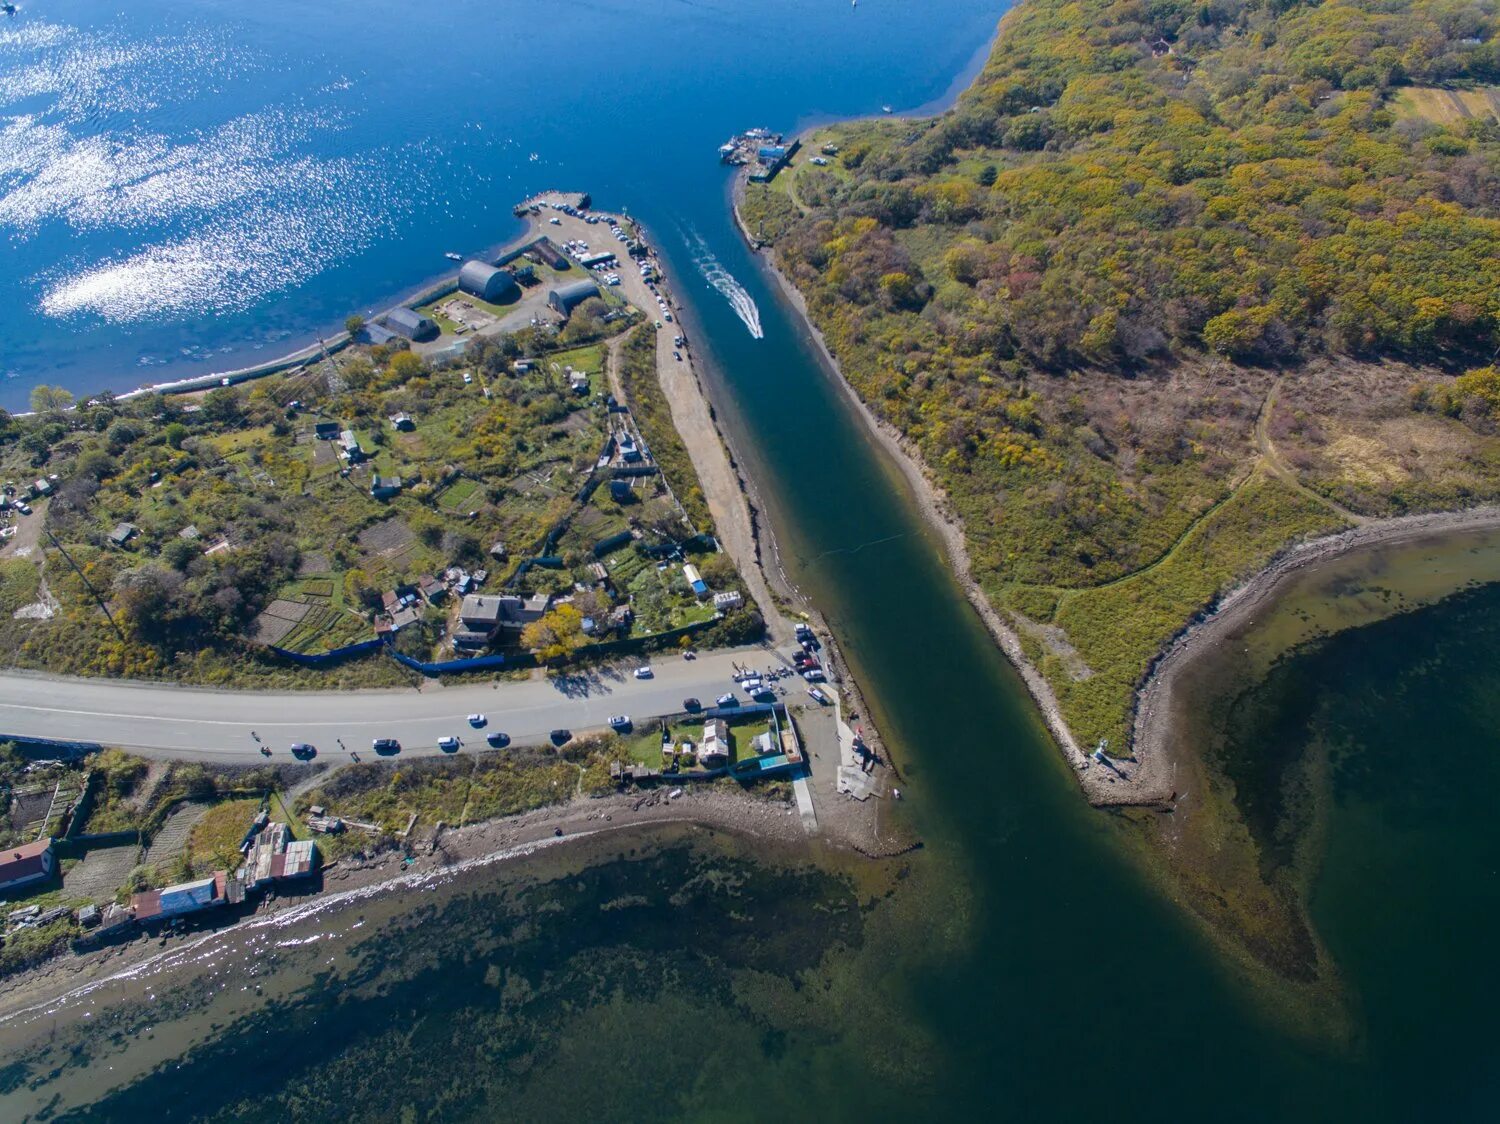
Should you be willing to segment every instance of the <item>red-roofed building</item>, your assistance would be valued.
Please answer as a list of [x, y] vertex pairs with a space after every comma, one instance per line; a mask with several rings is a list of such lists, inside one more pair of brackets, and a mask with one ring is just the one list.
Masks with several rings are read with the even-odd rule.
[[54, 872], [55, 864], [51, 838], [47, 838], [31, 843], [8, 848], [0, 852], [0, 891], [4, 891], [44, 880]]

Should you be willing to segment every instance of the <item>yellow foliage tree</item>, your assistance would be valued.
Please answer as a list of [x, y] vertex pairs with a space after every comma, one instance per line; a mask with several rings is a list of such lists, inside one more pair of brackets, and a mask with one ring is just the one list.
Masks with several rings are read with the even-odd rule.
[[582, 614], [571, 605], [562, 605], [524, 628], [522, 632], [522, 644], [545, 662], [563, 658], [583, 645], [586, 639], [582, 629]]

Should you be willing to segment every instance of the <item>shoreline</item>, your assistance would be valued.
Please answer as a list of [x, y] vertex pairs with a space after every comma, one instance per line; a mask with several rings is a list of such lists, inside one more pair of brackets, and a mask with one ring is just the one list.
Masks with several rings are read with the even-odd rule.
[[1424, 513], [1372, 521], [1344, 531], [1291, 545], [1264, 567], [1222, 597], [1211, 611], [1189, 624], [1163, 646], [1134, 697], [1132, 721], [1132, 745], [1142, 758], [1170, 759], [1175, 694], [1179, 681], [1196, 661], [1228, 633], [1249, 622], [1278, 595], [1279, 589], [1289, 577], [1347, 554], [1460, 533], [1500, 529], [1500, 505], [1485, 505], [1460, 510]]
[[876, 440], [907, 480], [917, 507], [942, 544], [956, 582], [1022, 680], [1089, 803], [1095, 807], [1171, 807], [1178, 761], [1171, 729], [1173, 693], [1178, 678], [1197, 653], [1262, 606], [1285, 577], [1317, 563], [1355, 551], [1451, 532], [1500, 528], [1500, 505], [1377, 519], [1343, 532], [1285, 546], [1267, 565], [1220, 598], [1216, 604], [1184, 621], [1182, 630], [1163, 644], [1135, 693], [1132, 705], [1130, 753], [1126, 760], [1136, 764], [1128, 777], [1097, 766], [1075, 740], [1050, 685], [1025, 654], [1018, 635], [1003, 619], [974, 579], [963, 531], [944, 492], [905, 436], [868, 406], [846, 377], [807, 309], [805, 298], [780, 268], [773, 247], [761, 244], [749, 231], [738, 208], [746, 181], [737, 175], [733, 188], [734, 223], [748, 246], [762, 263], [807, 330], [825, 367]]
[[[962, 531], [941, 488], [931, 479], [923, 462], [909, 450], [906, 438], [868, 406], [844, 375], [826, 340], [809, 315], [804, 297], [783, 273], [774, 257], [751, 236], [738, 209], [744, 181], [737, 177], [734, 189], [734, 213], [736, 225], [752, 252], [761, 259], [782, 295], [788, 300], [813, 341], [824, 368], [851, 403], [873, 438], [887, 452], [910, 486], [917, 507], [942, 544], [955, 578], [970, 604], [1023, 681], [1048, 728], [1091, 803], [1100, 806], [1113, 803], [1154, 804], [1161, 800], [1155, 793], [1132, 792], [1122, 800], [1109, 782], [1094, 779], [1091, 763], [1073, 737], [1050, 686], [1025, 656], [1018, 635], [1004, 622], [972, 576], [971, 565]], [[1155, 779], [1137, 781], [1131, 784], [1155, 784]]]
[[[415, 861], [405, 869], [400, 866], [404, 850], [398, 846], [375, 852], [363, 860], [340, 859], [326, 868], [319, 890], [266, 899], [259, 908], [226, 924], [205, 926], [177, 938], [143, 933], [121, 942], [53, 958], [7, 978], [0, 999], [0, 1028], [31, 1012], [141, 970], [157, 958], [201, 942], [228, 937], [256, 923], [304, 908], [340, 908], [349, 895], [402, 893], [425, 879], [448, 872], [460, 877], [469, 867], [524, 863], [540, 848], [563, 848], [608, 834], [647, 832], [668, 826], [686, 826], [710, 833], [719, 831], [784, 847], [805, 847], [808, 840], [794, 801], [686, 786], [676, 799], [666, 786], [599, 797], [575, 796], [563, 804], [444, 830], [429, 844], [426, 837], [411, 848]], [[820, 837], [872, 861], [895, 858], [922, 846], [913, 840], [882, 841], [872, 830], [861, 834], [824, 832]]]

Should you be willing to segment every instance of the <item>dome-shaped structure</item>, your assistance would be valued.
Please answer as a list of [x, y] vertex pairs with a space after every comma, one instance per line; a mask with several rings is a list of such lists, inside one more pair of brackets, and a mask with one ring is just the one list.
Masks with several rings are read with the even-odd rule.
[[459, 272], [458, 287], [462, 291], [490, 303], [500, 303], [514, 298], [519, 295], [519, 287], [512, 275], [506, 271], [479, 260], [471, 260], [464, 263]]
[[548, 296], [548, 303], [556, 311], [565, 317], [569, 315], [574, 308], [586, 300], [600, 295], [600, 290], [593, 281], [583, 280], [561, 287], [550, 292]]

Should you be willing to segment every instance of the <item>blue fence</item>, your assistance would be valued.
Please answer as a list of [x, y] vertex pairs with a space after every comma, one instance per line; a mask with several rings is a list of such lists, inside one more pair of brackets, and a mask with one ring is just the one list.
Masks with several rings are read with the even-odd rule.
[[384, 646], [385, 641], [378, 637], [324, 653], [303, 653], [295, 652], [268, 644], [269, 650], [278, 655], [302, 666], [317, 668], [328, 667], [349, 658], [365, 654]]
[[427, 675], [436, 675], [504, 667], [509, 661], [505, 655], [499, 654], [434, 662], [423, 662], [392, 649], [389, 654], [403, 665]]

